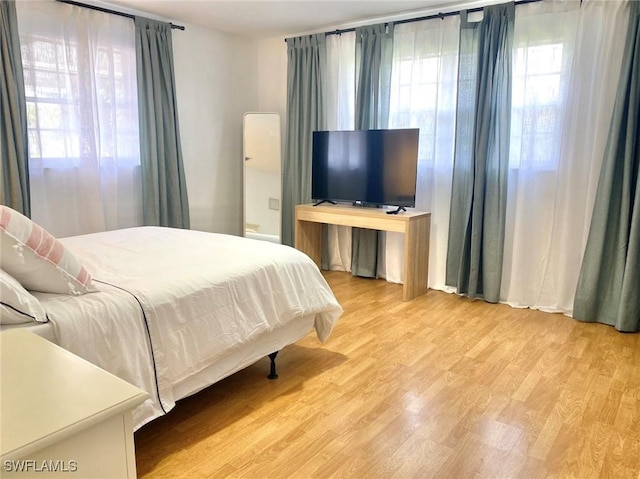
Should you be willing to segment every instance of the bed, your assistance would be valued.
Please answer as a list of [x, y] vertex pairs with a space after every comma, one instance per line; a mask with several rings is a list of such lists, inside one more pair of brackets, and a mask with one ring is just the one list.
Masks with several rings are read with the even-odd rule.
[[[292, 248], [272, 243], [227, 235], [160, 227], [141, 227], [58, 239], [66, 255], [74, 257], [85, 271], [75, 269], [70, 276], [83, 279], [85, 274], [91, 278], [83, 283], [86, 291], [75, 291], [69, 279], [69, 291], [39, 292], [30, 287], [28, 292], [45, 312], [45, 319], [5, 325], [1, 329], [28, 328], [81, 357], [147, 391], [151, 397], [133, 412], [135, 429], [171, 410], [177, 400], [193, 394], [268, 355], [278, 351], [315, 330], [320, 341], [326, 341], [343, 310], [316, 266], [307, 256]], [[2, 243], [3, 271], [8, 246], [6, 239]]]

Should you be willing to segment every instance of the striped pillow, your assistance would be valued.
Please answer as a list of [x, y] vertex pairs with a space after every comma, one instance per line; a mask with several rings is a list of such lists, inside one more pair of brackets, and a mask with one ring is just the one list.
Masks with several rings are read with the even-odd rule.
[[16, 211], [4, 205], [0, 205], [0, 262], [2, 269], [19, 281], [22, 286], [28, 290], [51, 293], [72, 294], [83, 294], [94, 290], [90, 274], [69, 251], [46, 230]]

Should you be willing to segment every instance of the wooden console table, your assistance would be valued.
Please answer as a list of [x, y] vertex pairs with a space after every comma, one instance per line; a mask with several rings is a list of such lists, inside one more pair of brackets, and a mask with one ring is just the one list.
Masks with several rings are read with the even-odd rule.
[[324, 205], [314, 206], [309, 204], [295, 206], [295, 248], [309, 255], [320, 267], [322, 251], [322, 224], [329, 224], [365, 228], [384, 231], [400, 232], [405, 234], [404, 251], [403, 300], [408, 301], [426, 292], [427, 290], [429, 253], [430, 213], [422, 212], [402, 212], [398, 214], [387, 214], [385, 209], [357, 207], [342, 205]]

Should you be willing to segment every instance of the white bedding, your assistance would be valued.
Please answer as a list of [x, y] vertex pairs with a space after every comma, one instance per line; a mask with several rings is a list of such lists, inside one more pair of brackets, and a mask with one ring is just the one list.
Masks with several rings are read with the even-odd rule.
[[133, 413], [136, 428], [171, 409], [179, 397], [174, 390], [174, 385], [189, 383], [190, 379], [213, 365], [224, 356], [289, 326], [295, 321], [311, 316], [319, 339], [325, 341], [342, 310], [315, 264], [305, 255], [290, 247], [233, 236], [166, 228], [142, 227], [60, 239], [78, 257], [97, 282], [99, 292], [76, 296], [37, 294], [54, 326], [58, 344], [97, 365], [148, 391], [153, 396]]

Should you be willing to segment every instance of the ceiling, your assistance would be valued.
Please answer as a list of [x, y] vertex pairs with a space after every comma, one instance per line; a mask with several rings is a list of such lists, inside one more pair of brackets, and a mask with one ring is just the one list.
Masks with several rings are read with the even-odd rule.
[[325, 31], [379, 21], [414, 17], [426, 14], [455, 10], [462, 4], [471, 5], [490, 2], [455, 0], [423, 0], [419, 1], [389, 0], [346, 1], [338, 0], [317, 1], [313, 0], [288, 0], [282, 1], [256, 0], [110, 0], [105, 2], [124, 11], [131, 9], [138, 13], [146, 13], [157, 18], [180, 24], [200, 25], [222, 31], [260, 39]]

